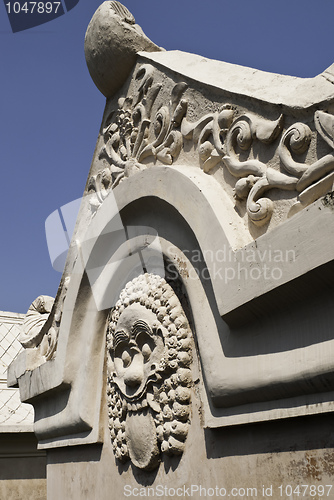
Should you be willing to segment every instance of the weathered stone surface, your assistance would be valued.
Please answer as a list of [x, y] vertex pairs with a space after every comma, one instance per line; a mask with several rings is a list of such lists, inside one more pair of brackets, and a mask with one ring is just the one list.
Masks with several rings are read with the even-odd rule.
[[146, 58], [162, 67], [208, 86], [222, 90], [232, 95], [247, 96], [258, 101], [260, 106], [266, 103], [299, 109], [304, 109], [319, 104], [331, 104], [334, 96], [334, 89], [333, 64], [318, 76], [311, 78], [303, 78], [277, 74], [215, 60], [211, 60], [198, 55], [177, 51], [168, 51], [154, 54], [141, 54]]
[[[115, 467], [112, 449], [106, 438], [103, 448], [91, 446], [72, 447], [49, 450], [48, 500], [56, 500], [66, 496], [75, 500], [98, 498], [109, 499], [111, 490], [116, 498], [128, 497], [173, 499], [182, 498], [248, 498], [272, 498], [276, 500], [283, 498], [289, 498], [288, 494], [299, 485], [305, 485], [303, 489], [310, 499], [309, 491], [313, 493], [324, 491], [330, 499], [332, 492], [334, 457], [333, 439], [331, 435], [331, 417], [319, 416], [301, 421], [278, 421], [268, 424], [241, 426], [217, 430], [204, 430], [198, 418], [199, 407], [194, 405], [194, 417], [188, 438], [188, 445], [181, 461], [174, 457], [156, 471], [138, 473], [127, 466]], [[323, 448], [319, 441], [320, 434], [326, 444]]]
[[5, 500], [21, 500], [24, 498], [28, 498], [32, 500], [45, 500], [47, 496], [46, 485], [46, 452], [37, 449], [38, 444], [36, 438], [33, 433], [26, 430], [22, 432], [14, 432], [2, 433], [0, 437], [0, 498]]

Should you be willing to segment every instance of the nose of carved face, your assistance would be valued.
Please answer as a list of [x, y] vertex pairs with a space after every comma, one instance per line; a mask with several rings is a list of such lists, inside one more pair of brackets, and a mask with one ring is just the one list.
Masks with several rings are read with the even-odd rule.
[[125, 385], [133, 390], [137, 388], [142, 384], [144, 377], [144, 373], [143, 360], [142, 355], [138, 353], [133, 358], [131, 363], [125, 371], [124, 376], [124, 381]]

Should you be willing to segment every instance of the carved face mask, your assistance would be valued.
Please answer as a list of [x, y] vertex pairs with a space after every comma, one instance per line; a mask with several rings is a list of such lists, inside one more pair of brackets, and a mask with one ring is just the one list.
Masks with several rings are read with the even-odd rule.
[[110, 435], [115, 457], [123, 463], [130, 459], [134, 466], [144, 470], [152, 470], [159, 465], [162, 454], [181, 455], [184, 450], [190, 419], [190, 406], [192, 377], [190, 367], [192, 359], [192, 343], [189, 325], [178, 298], [172, 288], [159, 276], [144, 274], [127, 283], [108, 319], [107, 342], [107, 400]]
[[127, 399], [132, 400], [140, 398], [146, 390], [149, 383], [157, 380], [156, 372], [164, 351], [164, 344], [161, 324], [158, 323], [155, 315], [144, 307], [138, 304], [132, 304], [121, 315], [117, 323], [114, 336], [114, 346], [113, 350], [114, 356], [114, 381]]

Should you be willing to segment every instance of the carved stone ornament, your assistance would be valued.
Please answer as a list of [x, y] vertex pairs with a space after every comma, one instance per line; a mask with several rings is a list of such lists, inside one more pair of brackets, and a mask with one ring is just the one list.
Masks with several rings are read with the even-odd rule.
[[41, 295], [34, 300], [30, 306], [27, 312], [22, 325], [19, 340], [23, 347], [28, 348], [36, 347], [40, 344], [43, 337], [43, 333], [42, 330], [50, 315], [54, 302], [54, 298], [49, 296]]
[[150, 65], [141, 65], [134, 78], [138, 83], [138, 95], [119, 99], [118, 103], [119, 107], [109, 113], [103, 129], [104, 145], [99, 154], [99, 159], [106, 161], [109, 165], [90, 178], [88, 185], [89, 192], [96, 195], [91, 197], [91, 205], [93, 210], [97, 209], [103, 201], [111, 187], [115, 186], [124, 179], [146, 168], [148, 160], [158, 161], [164, 164], [171, 165], [180, 153], [183, 143], [180, 128], [181, 121], [186, 112], [187, 101], [180, 99], [188, 86], [183, 82], [176, 84], [172, 90], [169, 104], [160, 106], [156, 112], [152, 113], [153, 106], [162, 87], [162, 83], [154, 83], [154, 68]]
[[324, 110], [318, 110], [313, 113], [313, 123], [293, 122], [290, 116], [277, 112], [276, 119], [270, 119], [244, 107], [226, 102], [220, 105], [217, 109], [194, 120], [191, 116], [200, 114], [189, 98], [191, 90], [187, 82], [174, 83], [166, 102], [166, 91], [159, 79], [155, 68], [149, 64], [143, 64], [135, 70], [130, 94], [117, 100], [119, 105], [107, 113], [103, 125], [103, 145], [99, 153], [100, 169], [89, 179], [88, 190], [92, 194], [91, 205], [93, 210], [98, 209], [110, 190], [126, 178], [153, 165], [189, 164], [187, 157], [191, 152], [191, 163], [196, 165], [209, 175], [215, 175], [219, 170], [231, 176], [235, 205], [241, 213], [245, 211], [253, 224], [263, 226], [269, 223], [278, 201], [288, 199], [286, 214], [290, 217], [331, 190], [334, 178], [334, 147], [333, 130], [334, 116]]
[[[62, 211], [67, 226], [74, 229], [56, 299], [40, 296], [30, 308], [23, 322], [21, 341], [25, 348], [8, 367], [7, 387], [19, 387], [22, 402], [34, 405], [34, 431], [39, 447], [47, 456], [50, 499], [114, 499], [124, 496], [149, 496], [162, 485], [175, 494], [197, 484], [209, 497], [217, 478], [227, 491], [248, 486], [259, 492], [284, 483], [283, 477], [308, 485], [333, 483], [333, 441], [334, 385], [334, 345], [333, 328], [334, 254], [330, 239], [334, 231], [334, 64], [330, 81], [322, 75], [308, 80], [265, 73], [177, 51], [153, 52], [128, 47], [133, 59], [116, 47], [119, 33], [128, 41], [138, 32], [131, 14], [116, 1], [104, 3], [89, 27], [86, 44], [94, 77], [108, 98], [76, 224], [67, 222], [68, 209]], [[114, 28], [114, 45], [110, 48], [111, 66], [105, 56]], [[118, 60], [129, 66], [118, 81]], [[192, 329], [196, 332], [196, 352]]]
[[23, 347], [27, 349], [38, 349], [40, 358], [38, 364], [40, 364], [53, 358], [57, 349], [59, 331], [62, 315], [63, 305], [70, 280], [67, 276], [63, 282], [62, 287], [59, 289], [56, 300], [53, 297], [42, 295], [36, 298], [32, 303], [27, 312], [22, 325], [19, 340]]
[[119, 461], [124, 462], [130, 459], [135, 466], [141, 469], [150, 470], [156, 468], [161, 458], [161, 453], [172, 455], [179, 455], [183, 453], [190, 420], [191, 377], [192, 343], [191, 334], [188, 322], [177, 297], [170, 285], [161, 277], [150, 274], [146, 274], [133, 279], [122, 291], [119, 299], [110, 314], [107, 336], [107, 367], [108, 376], [107, 385], [109, 422], [110, 434], [115, 455]]

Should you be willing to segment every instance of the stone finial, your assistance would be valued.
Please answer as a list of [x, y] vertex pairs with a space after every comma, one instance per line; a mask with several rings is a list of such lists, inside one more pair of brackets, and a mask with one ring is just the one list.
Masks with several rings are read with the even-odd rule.
[[143, 32], [139, 25], [135, 24], [135, 20], [132, 14], [119, 1], [106, 1], [97, 9], [90, 22], [85, 37], [85, 55], [88, 68], [91, 76], [98, 89], [107, 97], [112, 96], [124, 83], [135, 63], [136, 55], [139, 51], [146, 51], [151, 52], [163, 50], [154, 44]]

